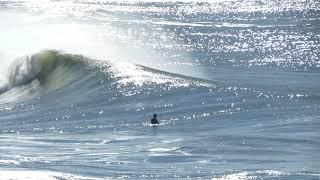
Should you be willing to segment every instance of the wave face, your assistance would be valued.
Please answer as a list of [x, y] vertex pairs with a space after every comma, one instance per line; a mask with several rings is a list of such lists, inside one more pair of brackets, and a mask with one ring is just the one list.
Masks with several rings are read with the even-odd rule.
[[[318, 179], [320, 175], [319, 140], [320, 116], [319, 51], [320, 45], [319, 16], [319, 1], [286, 0], [282, 1], [235, 0], [199, 1], [89, 1], [18, 1], [12, 0], [0, 2], [0, 80], [0, 179], [112, 179], [116, 178], [145, 179]], [[159, 126], [151, 128], [149, 121], [154, 113], [158, 114]]]
[[59, 67], [61, 69], [63, 68], [70, 69], [74, 68], [71, 65], [80, 64], [83, 59], [82, 57], [63, 54], [61, 54], [57, 51], [42, 51], [42, 52], [35, 54], [31, 56], [25, 56], [17, 59], [9, 66], [9, 70], [7, 90], [13, 87], [21, 85], [27, 84], [37, 79], [42, 84], [46, 83], [49, 77], [53, 75], [55, 71], [59, 71]]
[[[92, 72], [88, 72], [90, 68], [88, 62], [89, 64], [90, 59], [79, 55], [73, 55], [64, 53], [54, 50], [45, 50], [38, 53], [24, 56], [14, 59], [12, 63], [8, 67], [7, 75], [4, 76], [8, 79], [2, 84], [0, 91], [3, 102], [16, 101], [29, 99], [39, 95], [65, 88], [79, 81], [79, 78], [86, 78], [86, 73], [92, 74]], [[17, 98], [11, 98], [15, 96]]]

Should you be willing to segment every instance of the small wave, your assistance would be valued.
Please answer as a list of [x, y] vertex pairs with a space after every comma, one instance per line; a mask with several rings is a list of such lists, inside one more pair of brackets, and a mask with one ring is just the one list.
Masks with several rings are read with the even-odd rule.
[[85, 180], [83, 179], [90, 180], [97, 180], [102, 178], [89, 177], [87, 176], [82, 176], [65, 173], [49, 171], [29, 171], [23, 170], [25, 171], [13, 170], [0, 170], [0, 179], [4, 180], [8, 180], [12, 179], [19, 180], [28, 179], [33, 180], [44, 179], [51, 180], [66, 179]]
[[281, 178], [288, 179], [294, 179], [298, 178], [299, 179], [302, 177], [300, 176], [311, 178], [318, 178], [320, 174], [314, 173], [294, 172], [285, 172], [274, 170], [258, 170], [256, 171], [248, 171], [236, 172], [221, 176], [222, 177], [215, 177], [211, 179], [216, 180], [236, 180], [255, 179], [283, 179]]

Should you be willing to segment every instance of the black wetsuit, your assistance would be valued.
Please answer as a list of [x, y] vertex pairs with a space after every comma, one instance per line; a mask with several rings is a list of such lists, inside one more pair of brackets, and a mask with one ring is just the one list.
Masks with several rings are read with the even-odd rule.
[[152, 118], [151, 120], [151, 124], [159, 124], [159, 122], [156, 118]]

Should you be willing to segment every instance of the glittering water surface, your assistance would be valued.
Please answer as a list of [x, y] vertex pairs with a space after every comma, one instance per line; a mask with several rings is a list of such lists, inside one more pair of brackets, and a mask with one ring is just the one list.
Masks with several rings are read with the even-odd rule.
[[[290, 0], [278, 1], [250, 0], [182, 1], [178, 2], [134, 1], [66, 1], [33, 0], [19, 1], [0, 1], [0, 179], [109, 179], [118, 178], [141, 179], [176, 179], [180, 178], [225, 179], [320, 179], [320, 136], [319, 132], [320, 124], [320, 59], [320, 2], [313, 0]], [[158, 127], [151, 127], [149, 121], [153, 113], [157, 113], [160, 123]]]

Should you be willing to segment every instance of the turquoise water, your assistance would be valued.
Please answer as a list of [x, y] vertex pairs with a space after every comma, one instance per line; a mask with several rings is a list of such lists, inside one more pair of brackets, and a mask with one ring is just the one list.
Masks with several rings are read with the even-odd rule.
[[[112, 179], [116, 178], [141, 179], [320, 179], [320, 136], [319, 132], [320, 124], [320, 66], [319, 55], [320, 45], [319, 16], [320, 4], [316, 1], [274, 1], [240, 0], [161, 2], [147, 1], [0, 1], [0, 10], [0, 179]], [[149, 123], [153, 113], [157, 113], [161, 124], [152, 128]]]

